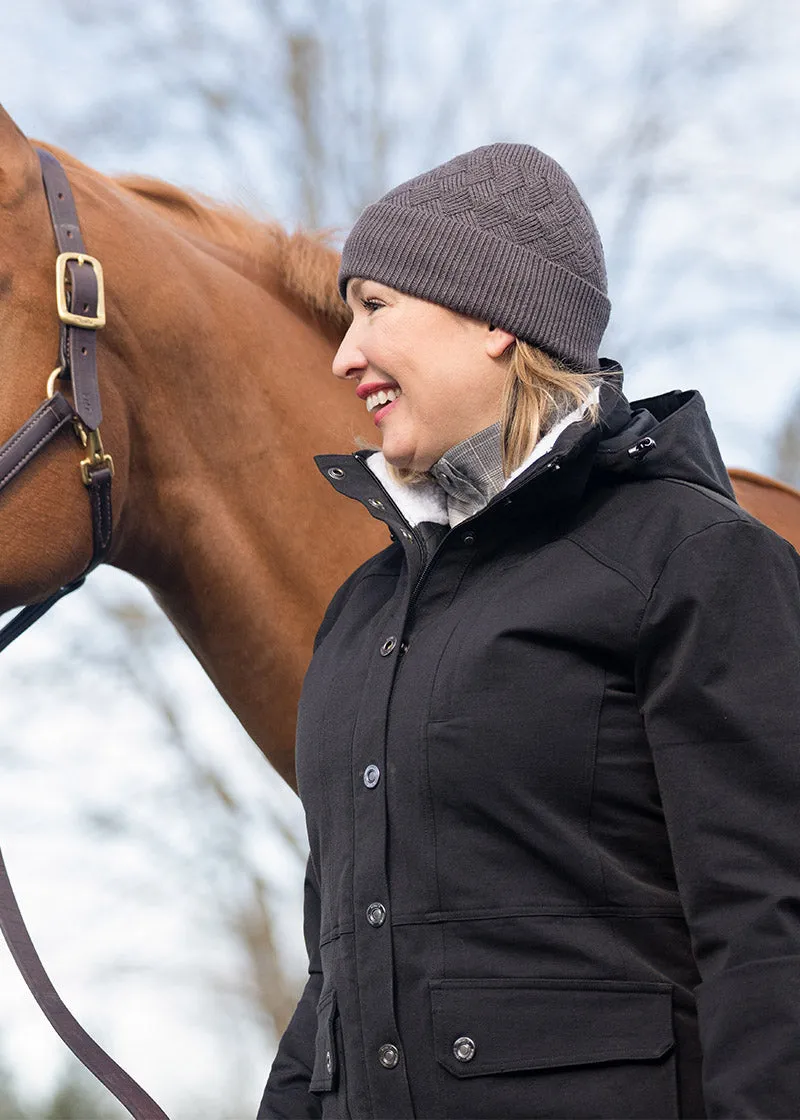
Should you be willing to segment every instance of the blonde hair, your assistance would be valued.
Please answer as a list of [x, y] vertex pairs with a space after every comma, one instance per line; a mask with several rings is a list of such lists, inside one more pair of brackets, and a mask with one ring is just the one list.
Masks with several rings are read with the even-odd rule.
[[[586, 405], [597, 384], [597, 377], [576, 372], [530, 343], [517, 340], [511, 350], [503, 396], [501, 416], [501, 447], [504, 474], [506, 478], [523, 463], [543, 435], [571, 412]], [[593, 401], [586, 410], [593, 424], [598, 420], [598, 405]]]
[[[507, 359], [507, 373], [503, 391], [500, 423], [503, 472], [507, 478], [523, 463], [543, 435], [571, 412], [587, 404], [599, 380], [598, 375], [578, 373], [532, 344], [521, 340], [516, 340]], [[427, 480], [429, 474], [387, 464], [389, 472], [398, 482], [411, 485]], [[593, 423], [597, 422], [599, 409], [593, 401], [585, 410]]]

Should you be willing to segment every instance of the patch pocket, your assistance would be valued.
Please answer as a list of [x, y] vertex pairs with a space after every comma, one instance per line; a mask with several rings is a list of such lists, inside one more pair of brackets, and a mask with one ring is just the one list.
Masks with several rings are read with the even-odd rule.
[[666, 984], [586, 980], [458, 979], [430, 983], [436, 1060], [451, 1076], [449, 1095], [455, 1116], [469, 1104], [471, 1117], [503, 1116], [638, 1117], [675, 1117], [679, 1116], [672, 1016], [672, 987]]
[[335, 1021], [337, 1008], [335, 991], [332, 990], [322, 996], [317, 1007], [317, 1028], [315, 1046], [314, 1064], [309, 1088], [310, 1092], [321, 1093], [333, 1091], [336, 1087], [338, 1075], [338, 1059], [336, 1043]]

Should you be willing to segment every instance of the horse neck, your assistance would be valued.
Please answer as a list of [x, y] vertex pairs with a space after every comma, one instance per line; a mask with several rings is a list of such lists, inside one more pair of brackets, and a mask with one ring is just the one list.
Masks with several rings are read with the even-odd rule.
[[296, 705], [314, 634], [332, 591], [361, 561], [386, 543], [383, 532], [359, 507], [336, 496], [313, 464], [314, 452], [353, 449], [353, 403], [329, 373], [335, 341], [298, 308], [212, 257], [196, 258], [188, 260], [188, 275], [175, 277], [170, 322], [146, 334], [151, 344], [125, 363], [121, 393], [131, 448], [115, 563], [145, 582], [257, 744], [288, 781], [294, 781], [293, 745]]

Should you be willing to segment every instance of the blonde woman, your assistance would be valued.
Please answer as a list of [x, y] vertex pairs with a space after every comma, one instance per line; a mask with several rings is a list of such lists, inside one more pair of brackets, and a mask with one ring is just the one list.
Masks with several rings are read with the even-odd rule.
[[630, 405], [621, 392], [622, 370], [597, 355], [609, 312], [601, 239], [573, 183], [553, 160], [529, 145], [495, 144], [463, 155], [398, 187], [362, 213], [345, 245], [339, 283], [354, 317], [332, 367], [373, 414], [383, 450], [317, 460], [335, 489], [387, 523], [393, 543], [356, 572], [337, 593], [322, 624], [299, 710], [297, 765], [310, 842], [306, 916], [309, 980], [270, 1072], [260, 1117], [796, 1117], [800, 1098], [800, 569], [793, 549], [737, 507], [699, 393], [678, 391]]

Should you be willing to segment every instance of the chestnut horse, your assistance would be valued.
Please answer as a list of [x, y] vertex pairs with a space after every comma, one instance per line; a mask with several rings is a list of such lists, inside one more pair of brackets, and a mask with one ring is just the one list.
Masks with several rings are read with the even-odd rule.
[[[74, 193], [87, 251], [105, 267], [108, 325], [98, 336], [98, 370], [104, 410], [103, 440], [115, 459], [113, 564], [145, 582], [255, 742], [287, 781], [294, 783], [293, 734], [297, 698], [316, 628], [332, 591], [359, 563], [386, 543], [386, 530], [355, 503], [334, 500], [311, 460], [314, 451], [347, 451], [371, 426], [349, 390], [329, 375], [331, 359], [348, 319], [334, 284], [338, 258], [322, 241], [255, 221], [243, 213], [201, 203], [176, 188], [144, 178], [109, 179], [58, 150]], [[59, 328], [53, 279], [54, 241], [35, 150], [0, 108], [0, 445], [42, 401], [47, 376], [57, 363]], [[47, 595], [81, 573], [91, 554], [90, 517], [78, 467], [80, 451], [69, 428], [12, 483], [0, 499], [0, 612]], [[800, 494], [745, 472], [733, 474], [741, 502], [800, 546]]]

